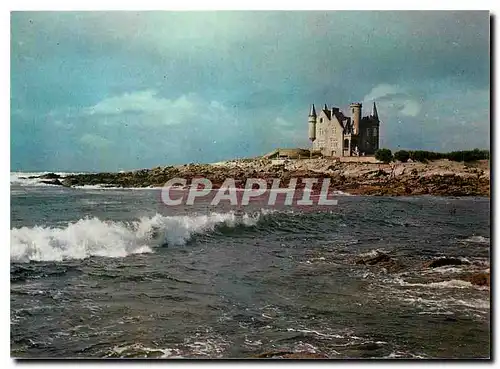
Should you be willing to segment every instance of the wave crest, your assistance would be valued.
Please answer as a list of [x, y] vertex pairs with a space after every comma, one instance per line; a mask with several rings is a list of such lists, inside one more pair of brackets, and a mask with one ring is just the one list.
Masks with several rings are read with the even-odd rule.
[[193, 235], [213, 232], [218, 226], [235, 227], [240, 225], [251, 226], [256, 225], [261, 216], [268, 212], [263, 211], [259, 213], [238, 215], [233, 212], [204, 215], [164, 216], [157, 214], [151, 217], [143, 217], [136, 221], [127, 222], [103, 221], [96, 217], [81, 219], [62, 228], [37, 226], [11, 229], [11, 260], [17, 262], [42, 261], [61, 261], [69, 259], [84, 259], [92, 256], [111, 257], [123, 257], [133, 254], [153, 252], [152, 246], [166, 243], [170, 245], [184, 245]]

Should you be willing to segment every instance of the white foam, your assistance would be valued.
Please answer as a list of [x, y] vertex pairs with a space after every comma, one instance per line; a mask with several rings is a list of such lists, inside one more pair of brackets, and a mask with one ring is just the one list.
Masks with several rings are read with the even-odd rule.
[[470, 308], [485, 309], [490, 309], [490, 301], [481, 299], [471, 299], [467, 300], [455, 299], [454, 301], [455, 305], [460, 305], [465, 306]]
[[424, 354], [415, 354], [407, 352], [396, 351], [391, 353], [387, 356], [383, 357], [384, 358], [390, 358], [388, 359], [397, 358], [405, 358], [420, 359], [424, 359], [427, 357], [422, 355]]
[[143, 217], [136, 221], [126, 222], [103, 221], [97, 218], [85, 218], [69, 224], [64, 227], [44, 227], [40, 226], [16, 228], [11, 229], [11, 260], [16, 262], [41, 261], [60, 261], [68, 259], [84, 259], [92, 256], [111, 257], [124, 257], [131, 254], [152, 253], [152, 246], [166, 241], [169, 245], [184, 245], [193, 235], [213, 231], [216, 226], [223, 223], [230, 227], [234, 227], [240, 224], [250, 226], [257, 223], [261, 215], [266, 214], [271, 211], [264, 211], [252, 215], [246, 213], [239, 217], [233, 212], [204, 215], [165, 216], [158, 214], [152, 217]]
[[489, 244], [490, 242], [490, 238], [481, 236], [477, 236], [475, 235], [465, 239], [459, 241], [463, 242], [476, 243]]
[[364, 253], [360, 253], [358, 256], [363, 258], [368, 257], [374, 257], [378, 256], [382, 254], [387, 254], [388, 252], [388, 251], [382, 248], [377, 248], [379, 249], [373, 249], [369, 251]]
[[116, 346], [106, 355], [103, 357], [113, 357], [117, 355], [122, 358], [125, 355], [136, 352], [137, 354], [136, 358], [140, 358], [142, 354], [142, 356], [146, 356], [152, 353], [161, 353], [163, 354], [157, 358], [184, 358], [180, 354], [180, 350], [173, 348], [155, 348], [147, 347], [139, 343], [134, 343], [136, 344], [121, 346]]
[[339, 190], [335, 190], [333, 191], [332, 192], [333, 195], [344, 196], [355, 196], [351, 194]]
[[469, 288], [473, 287], [472, 283], [467, 281], [454, 279], [446, 281], [439, 282], [423, 283], [409, 283], [399, 278], [395, 280], [402, 286], [418, 287], [439, 288]]
[[320, 332], [316, 330], [301, 329], [287, 328], [287, 331], [292, 331], [304, 333], [309, 334], [313, 334], [321, 337], [328, 338], [335, 338], [339, 339], [344, 338], [344, 336], [336, 334], [329, 334]]

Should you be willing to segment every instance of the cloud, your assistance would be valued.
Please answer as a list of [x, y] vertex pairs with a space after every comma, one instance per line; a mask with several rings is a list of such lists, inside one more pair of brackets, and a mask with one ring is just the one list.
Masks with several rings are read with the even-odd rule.
[[417, 101], [413, 100], [405, 100], [403, 104], [403, 108], [400, 111], [401, 115], [415, 117], [420, 113], [421, 108], [420, 104]]
[[[125, 93], [119, 96], [110, 97], [105, 99], [88, 109], [88, 114], [120, 114], [128, 112], [147, 113], [154, 113], [160, 111], [164, 111], [166, 108], [179, 105], [177, 101], [172, 101], [156, 97], [157, 92], [151, 90], [129, 93]], [[179, 100], [184, 108], [186, 105], [186, 99], [181, 97]]]
[[367, 101], [371, 101], [379, 99], [387, 96], [388, 95], [393, 95], [398, 94], [402, 92], [402, 90], [399, 86], [395, 85], [385, 84], [380, 84], [372, 88], [372, 89], [364, 98], [363, 100]]
[[372, 88], [372, 89], [363, 99], [365, 106], [371, 106], [372, 102], [376, 102], [380, 110], [382, 110], [385, 114], [416, 117], [420, 112], [421, 106], [417, 100], [413, 98], [405, 89], [397, 85], [381, 84]]
[[209, 101], [204, 99], [193, 93], [180, 96], [174, 99], [168, 99], [160, 97], [158, 92], [154, 90], [143, 90], [109, 97], [104, 99], [93, 106], [84, 109], [85, 114], [92, 116], [104, 116], [108, 118], [118, 117], [120, 119], [106, 119], [105, 122], [109, 124], [126, 121], [131, 124], [173, 125], [189, 123], [196, 126], [201, 121], [205, 121], [224, 120], [227, 116], [228, 112], [225, 106], [221, 103], [215, 100]]

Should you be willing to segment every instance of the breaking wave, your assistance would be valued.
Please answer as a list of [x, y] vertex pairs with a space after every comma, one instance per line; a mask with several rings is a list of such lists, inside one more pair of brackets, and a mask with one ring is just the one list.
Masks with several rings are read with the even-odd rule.
[[57, 172], [10, 172], [10, 185], [27, 186], [55, 186], [53, 185], [47, 184], [40, 182], [45, 179], [37, 178], [29, 178], [32, 177], [38, 177], [47, 174], [52, 173], [56, 174], [60, 176], [66, 176], [72, 174], [79, 174], [81, 173]]
[[196, 234], [202, 234], [212, 232], [218, 227], [223, 226], [233, 228], [239, 226], [253, 226], [259, 221], [260, 217], [270, 212], [262, 210], [260, 213], [239, 215], [233, 212], [204, 215], [164, 216], [157, 214], [151, 217], [143, 217], [136, 221], [125, 222], [113, 221], [104, 221], [97, 218], [85, 218], [69, 224], [65, 227], [44, 227], [40, 226], [16, 228], [11, 229], [11, 260], [17, 262], [42, 261], [61, 261], [69, 259], [84, 259], [92, 256], [111, 257], [124, 257], [132, 254], [151, 253], [154, 247], [164, 244], [173, 245], [184, 245]]

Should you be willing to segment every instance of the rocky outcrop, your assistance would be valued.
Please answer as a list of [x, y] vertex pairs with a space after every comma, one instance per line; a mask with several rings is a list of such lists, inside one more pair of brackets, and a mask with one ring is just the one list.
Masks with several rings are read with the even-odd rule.
[[[204, 177], [211, 180], [214, 188], [220, 187], [226, 178], [234, 178], [238, 187], [243, 187], [247, 178], [260, 178], [266, 180], [269, 186], [274, 178], [281, 179], [281, 186], [285, 186], [290, 178], [330, 178], [330, 189], [353, 194], [387, 196], [431, 195], [446, 196], [489, 196], [490, 190], [489, 170], [482, 162], [483, 169], [445, 160], [426, 163], [377, 164], [373, 163], [335, 162], [331, 159], [315, 159], [290, 160], [275, 166], [271, 160], [263, 159], [239, 160], [213, 164], [189, 164], [177, 166], [169, 166], [118, 173], [94, 173], [69, 175], [62, 177], [53, 173], [46, 174], [38, 178], [42, 180], [52, 180], [51, 184], [58, 184], [70, 187], [74, 186], [95, 185], [121, 187], [160, 187], [173, 178], [185, 178], [188, 182], [195, 177]], [[304, 185], [299, 180], [298, 188]]]
[[42, 175], [38, 178], [45, 179], [57, 179], [61, 178], [61, 176], [57, 174], [53, 173], [48, 173], [43, 175]]

